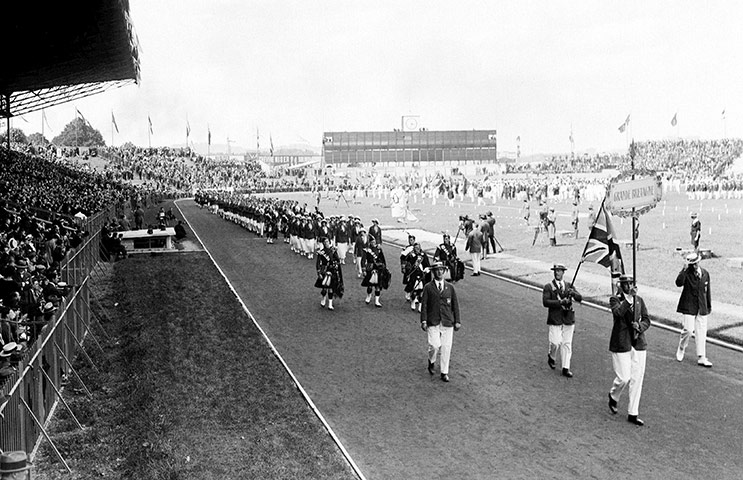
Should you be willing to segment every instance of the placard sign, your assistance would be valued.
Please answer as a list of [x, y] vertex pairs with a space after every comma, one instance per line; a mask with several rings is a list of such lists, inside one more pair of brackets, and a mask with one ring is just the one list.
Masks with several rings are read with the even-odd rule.
[[657, 175], [640, 177], [633, 180], [623, 180], [622, 178], [631, 175], [631, 173], [622, 175], [613, 181], [609, 186], [607, 194], [606, 205], [612, 214], [623, 217], [632, 215], [632, 209], [635, 208], [635, 215], [641, 215], [655, 207], [662, 197], [662, 184], [660, 179]]

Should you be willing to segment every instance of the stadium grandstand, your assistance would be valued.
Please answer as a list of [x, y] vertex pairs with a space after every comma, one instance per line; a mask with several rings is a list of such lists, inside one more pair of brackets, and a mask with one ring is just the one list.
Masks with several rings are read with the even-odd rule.
[[[6, 118], [8, 126], [7, 144], [0, 147], [0, 272], [2, 276], [0, 306], [3, 351], [0, 360], [0, 450], [32, 453], [43, 437], [51, 441], [44, 430], [59, 401], [69, 410], [61, 395], [60, 389], [74, 374], [71, 361], [82, 349], [82, 339], [94, 336], [90, 327], [97, 321], [91, 308], [90, 277], [115, 251], [110, 219], [119, 217], [127, 205], [135, 201], [145, 204], [155, 200], [145, 190], [69, 165], [49, 151], [35, 152], [26, 148], [11, 149], [10, 118], [139, 82], [139, 46], [130, 17], [128, 0], [113, 0], [105, 2], [48, 2], [44, 3], [12, 2], [2, 7], [6, 23], [0, 33], [4, 45], [11, 46], [4, 54], [0, 71], [0, 117]], [[58, 450], [54, 448], [62, 464], [70, 470]]]
[[323, 157], [326, 165], [355, 164], [398, 166], [426, 164], [455, 165], [497, 163], [497, 138], [495, 130], [431, 131], [422, 129], [418, 131], [397, 130], [390, 132], [324, 132], [323, 137]]

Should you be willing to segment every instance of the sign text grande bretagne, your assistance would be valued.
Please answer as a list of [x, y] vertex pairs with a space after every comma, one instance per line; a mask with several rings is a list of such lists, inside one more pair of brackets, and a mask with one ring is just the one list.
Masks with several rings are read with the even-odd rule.
[[632, 208], [653, 207], [657, 204], [662, 194], [657, 178], [653, 177], [646, 177], [633, 180], [613, 183], [609, 188], [609, 195], [607, 199], [610, 211], [615, 214], [622, 211], [626, 212]]

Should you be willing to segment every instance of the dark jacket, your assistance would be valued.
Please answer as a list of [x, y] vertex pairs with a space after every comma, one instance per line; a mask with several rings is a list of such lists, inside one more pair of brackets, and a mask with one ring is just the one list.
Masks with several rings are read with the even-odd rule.
[[636, 350], [646, 350], [647, 346], [644, 333], [650, 326], [650, 321], [644, 300], [638, 296], [634, 296], [634, 307], [628, 303], [621, 292], [619, 295], [610, 297], [610, 305], [613, 315], [613, 326], [611, 334], [609, 348], [611, 352], [621, 353], [622, 352], [629, 352], [633, 347]]
[[572, 306], [562, 305], [559, 299], [566, 298], [567, 292], [572, 290], [571, 297], [578, 302], [582, 301], [582, 297], [580, 293], [575, 290], [569, 282], [563, 280], [564, 290], [559, 290], [555, 280], [546, 284], [543, 288], [543, 306], [548, 308], [548, 312], [547, 325], [573, 325], [575, 322], [575, 313]]
[[428, 326], [442, 325], [446, 327], [453, 327], [456, 322], [461, 324], [459, 308], [456, 292], [453, 286], [444, 280], [444, 285], [443, 292], [439, 292], [434, 279], [425, 285], [422, 293], [420, 322], [427, 322]]
[[697, 276], [693, 268], [685, 267], [678, 275], [676, 281], [676, 286], [683, 288], [677, 308], [678, 313], [690, 315], [707, 315], [712, 312], [711, 299], [710, 280], [709, 273], [704, 269], [700, 267], [701, 276]]

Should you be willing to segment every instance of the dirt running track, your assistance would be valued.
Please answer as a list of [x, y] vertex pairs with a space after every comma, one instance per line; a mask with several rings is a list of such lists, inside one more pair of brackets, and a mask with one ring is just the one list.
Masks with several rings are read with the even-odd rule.
[[707, 354], [715, 364], [711, 371], [697, 366], [688, 356], [683, 365], [674, 359], [677, 335], [655, 328], [648, 332], [649, 351], [640, 414], [647, 426], [640, 428], [626, 422], [627, 395], [620, 402], [620, 414], [610, 415], [606, 397], [613, 378], [608, 342], [611, 325], [610, 314], [578, 305], [572, 369], [576, 377], [566, 379], [546, 366], [546, 309], [541, 306], [541, 293], [484, 276], [468, 277], [457, 285], [464, 327], [454, 337], [450, 384], [427, 374], [425, 336], [418, 326], [419, 319], [404, 300], [398, 270], [398, 247], [383, 247], [393, 272], [393, 286], [382, 295], [383, 310], [363, 304], [365, 293], [349, 264], [344, 269], [346, 294], [333, 311], [321, 310], [319, 291], [311, 286], [315, 277], [314, 262], [292, 254], [283, 242], [268, 246], [264, 240], [199, 208], [191, 201], [178, 202], [184, 215], [368, 479], [495, 478], [680, 478], [739, 479], [743, 473], [743, 356], [711, 345]]

